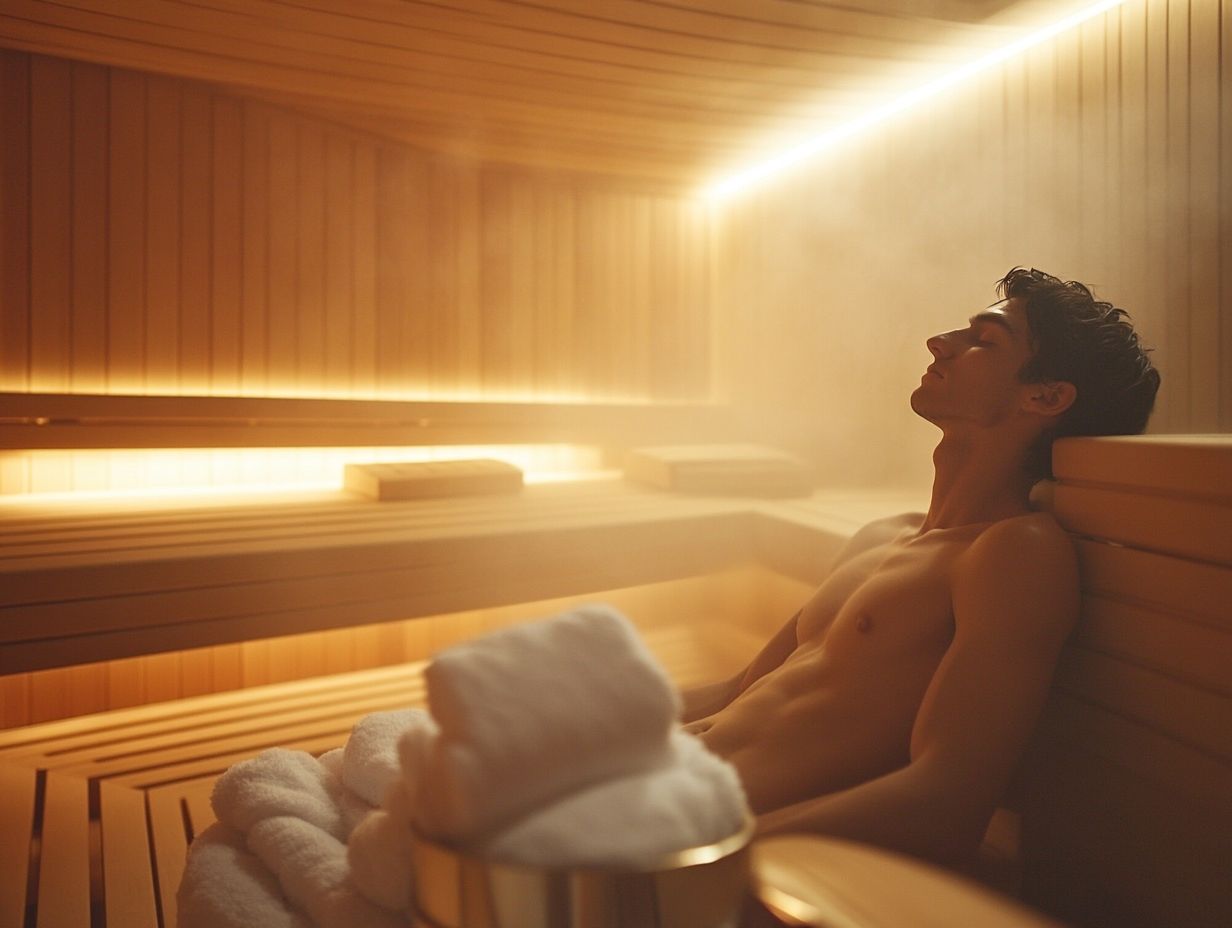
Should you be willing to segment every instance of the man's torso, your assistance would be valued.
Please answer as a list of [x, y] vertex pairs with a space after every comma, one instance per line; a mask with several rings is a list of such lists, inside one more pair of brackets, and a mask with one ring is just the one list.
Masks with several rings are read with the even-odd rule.
[[727, 707], [693, 727], [712, 750], [731, 761], [741, 775], [752, 809], [759, 813], [865, 782], [908, 763], [912, 728], [924, 694], [954, 635], [950, 580], [957, 561], [988, 524], [916, 534], [922, 517], [915, 515], [879, 522], [869, 546], [838, 566], [804, 606], [797, 619], [797, 647], [781, 665], [746, 688]]

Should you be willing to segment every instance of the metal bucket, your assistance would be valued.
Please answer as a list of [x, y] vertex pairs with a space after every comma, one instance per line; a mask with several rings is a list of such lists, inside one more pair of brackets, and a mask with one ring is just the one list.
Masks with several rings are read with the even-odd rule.
[[668, 854], [643, 871], [609, 868], [548, 869], [488, 860], [415, 836], [412, 851], [416, 928], [733, 928], [737, 925], [749, 884], [749, 846], [754, 824], [750, 817], [740, 831], [719, 842]]

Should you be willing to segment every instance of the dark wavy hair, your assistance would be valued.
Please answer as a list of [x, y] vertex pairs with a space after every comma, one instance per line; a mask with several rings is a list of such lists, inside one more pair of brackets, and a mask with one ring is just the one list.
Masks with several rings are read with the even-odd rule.
[[1161, 380], [1130, 322], [1128, 313], [1106, 302], [1097, 301], [1087, 286], [1075, 281], [1062, 281], [1040, 270], [1014, 267], [995, 285], [1001, 298], [1020, 298], [1024, 305], [1035, 353], [1018, 373], [1022, 383], [1062, 381], [1075, 385], [1077, 398], [1052, 429], [1045, 432], [1028, 452], [1027, 469], [1038, 478], [1051, 477], [1051, 445], [1059, 437], [1136, 434], [1145, 430]]

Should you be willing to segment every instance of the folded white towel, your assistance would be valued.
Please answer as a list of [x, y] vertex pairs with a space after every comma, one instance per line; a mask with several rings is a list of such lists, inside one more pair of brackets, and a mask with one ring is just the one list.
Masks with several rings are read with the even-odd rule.
[[737, 773], [730, 764], [708, 751], [698, 738], [680, 731], [672, 733], [672, 759], [662, 767], [595, 785], [564, 798], [542, 810], [534, 812], [487, 841], [481, 850], [496, 859], [538, 866], [606, 866], [646, 868], [666, 854], [690, 847], [714, 843], [736, 833], [744, 823], [748, 808]]
[[247, 834], [258, 821], [275, 816], [289, 816], [301, 819], [325, 831], [340, 841], [345, 841], [351, 829], [369, 808], [347, 793], [338, 777], [326, 766], [306, 752], [274, 748], [230, 767], [217, 781], [211, 796], [211, 803], [217, 818], [239, 832]]
[[419, 787], [418, 821], [428, 834], [458, 843], [476, 839], [534, 809], [592, 783], [641, 771], [663, 763], [667, 736], [680, 710], [679, 698], [666, 675], [644, 646], [629, 621], [610, 607], [592, 604], [555, 618], [503, 630], [441, 652], [425, 671], [430, 711], [440, 728], [423, 769]]
[[346, 743], [343, 753], [341, 776], [345, 786], [373, 806], [380, 804], [390, 783], [400, 778], [400, 763], [398, 752], [398, 741], [403, 734], [412, 730], [427, 729], [434, 732], [437, 727], [424, 709], [407, 709], [373, 713], [364, 717], [354, 727]]
[[247, 850], [243, 836], [221, 822], [216, 822], [195, 838], [189, 850], [183, 878], [177, 892], [177, 928], [311, 928], [311, 921], [288, 904], [275, 877], [256, 856]]
[[247, 834], [248, 848], [276, 875], [284, 893], [298, 909], [306, 913], [319, 928], [405, 928], [406, 920], [383, 910], [358, 893], [348, 881], [347, 848], [332, 835], [303, 819], [287, 816], [277, 816], [258, 821]]

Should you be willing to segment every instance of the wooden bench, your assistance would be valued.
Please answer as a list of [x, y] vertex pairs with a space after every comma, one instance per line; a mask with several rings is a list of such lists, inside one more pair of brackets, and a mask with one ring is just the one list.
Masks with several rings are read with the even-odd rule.
[[6, 528], [0, 543], [0, 674], [403, 618], [411, 618], [623, 587], [700, 574], [755, 560], [810, 581], [820, 576], [834, 551], [858, 524], [919, 500], [905, 493], [874, 493], [853, 500], [842, 493], [820, 493], [798, 500], [681, 496], [611, 480], [529, 485], [519, 495], [379, 503], [338, 492], [263, 504], [108, 506], [0, 506]]

